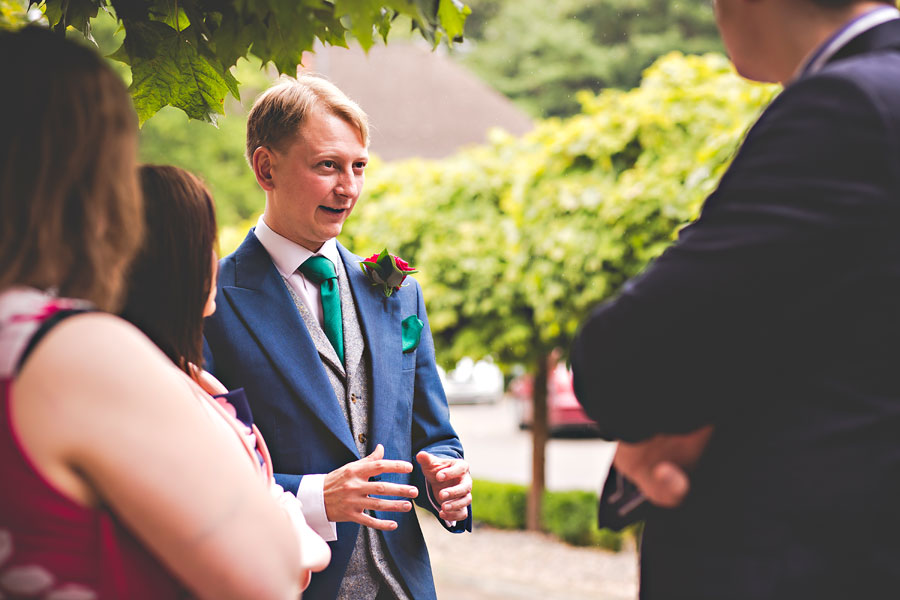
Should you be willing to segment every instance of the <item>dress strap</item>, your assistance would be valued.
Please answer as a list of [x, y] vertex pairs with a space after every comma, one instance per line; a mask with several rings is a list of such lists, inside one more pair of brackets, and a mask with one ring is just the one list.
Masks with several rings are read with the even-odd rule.
[[62, 309], [55, 312], [43, 321], [28, 342], [19, 359], [16, 366], [15, 372], [20, 372], [27, 359], [38, 344], [52, 328], [68, 317], [89, 312], [95, 312], [93, 309], [81, 308], [75, 309]]

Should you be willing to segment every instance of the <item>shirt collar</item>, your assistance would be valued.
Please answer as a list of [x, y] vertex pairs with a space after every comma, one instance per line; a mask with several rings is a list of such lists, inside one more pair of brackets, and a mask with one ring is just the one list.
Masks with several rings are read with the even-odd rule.
[[804, 60], [796, 71], [795, 78], [816, 73], [842, 48], [855, 38], [867, 31], [886, 22], [900, 18], [900, 12], [897, 8], [890, 6], [876, 8], [848, 22], [819, 46]]
[[328, 239], [317, 252], [313, 252], [275, 232], [266, 224], [261, 214], [254, 231], [257, 238], [268, 253], [280, 274], [285, 278], [289, 277], [309, 258], [315, 255], [323, 256], [331, 260], [337, 271], [337, 263], [340, 259], [335, 238]]

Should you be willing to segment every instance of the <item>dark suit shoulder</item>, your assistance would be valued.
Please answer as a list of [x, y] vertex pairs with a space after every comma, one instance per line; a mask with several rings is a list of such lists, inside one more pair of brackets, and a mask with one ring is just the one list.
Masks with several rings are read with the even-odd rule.
[[853, 66], [859, 61], [868, 61], [866, 57], [844, 59], [830, 68], [792, 83], [772, 102], [748, 133], [733, 163], [720, 182], [720, 190], [732, 188], [768, 190], [802, 187], [808, 190], [826, 188], [831, 194], [849, 182], [870, 183], [874, 177], [882, 191], [897, 185], [890, 165], [897, 164], [900, 138], [900, 86], [892, 83], [875, 87], [870, 75], [853, 72]]

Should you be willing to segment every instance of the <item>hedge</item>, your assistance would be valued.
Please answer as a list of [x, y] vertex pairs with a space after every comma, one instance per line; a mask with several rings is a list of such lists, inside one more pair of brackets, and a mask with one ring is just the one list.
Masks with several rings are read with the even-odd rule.
[[[595, 546], [614, 551], [620, 551], [626, 538], [637, 539], [637, 527], [618, 532], [597, 528], [597, 494], [584, 491], [546, 491], [544, 495], [542, 518], [546, 531], [566, 542], [578, 546]], [[523, 485], [476, 480], [473, 487], [473, 503], [475, 520], [480, 523], [503, 529], [521, 530], [525, 528], [525, 519], [527, 487]]]

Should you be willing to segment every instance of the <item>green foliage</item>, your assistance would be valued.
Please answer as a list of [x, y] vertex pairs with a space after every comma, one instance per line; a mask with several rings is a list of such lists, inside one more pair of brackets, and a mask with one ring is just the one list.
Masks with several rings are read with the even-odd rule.
[[608, 89], [596, 97], [583, 93], [584, 113], [564, 121], [550, 119], [520, 139], [496, 132], [489, 145], [472, 148], [440, 161], [413, 160], [389, 164], [372, 163], [365, 194], [345, 228], [344, 243], [361, 254], [387, 245], [421, 271], [417, 276], [426, 291], [430, 322], [441, 362], [448, 366], [463, 356], [479, 357], [491, 354], [502, 363], [531, 364], [557, 347], [567, 349], [579, 324], [593, 306], [614, 294], [626, 279], [638, 273], [673, 240], [679, 228], [696, 216], [701, 202], [712, 191], [747, 126], [774, 94], [774, 88], [750, 84], [735, 75], [729, 62], [721, 55], [690, 56], [671, 54], [649, 69], [640, 87], [628, 92]]
[[185, 114], [171, 107], [162, 110], [141, 129], [140, 158], [142, 162], [160, 164], [172, 164], [186, 169], [200, 176], [210, 189], [216, 202], [218, 223], [222, 226], [234, 225], [255, 215], [263, 209], [264, 197], [244, 157], [245, 115], [239, 106], [234, 106], [229, 115], [220, 120], [218, 129], [199, 121], [189, 121]]
[[[599, 529], [597, 525], [597, 495], [591, 492], [579, 491], [546, 491], [542, 506], [542, 521], [547, 532], [570, 544], [580, 546], [594, 546], [617, 552], [621, 550], [625, 539], [634, 535], [633, 528], [621, 533], [606, 529]], [[527, 487], [520, 485], [477, 480], [473, 484], [473, 513], [476, 521], [498, 528], [520, 530], [525, 528], [525, 514]]]
[[525, 528], [525, 514], [527, 498], [527, 488], [518, 484], [498, 483], [481, 480], [476, 480], [473, 484], [473, 508], [475, 519], [480, 522], [502, 529], [508, 529], [521, 530]]
[[[385, 40], [396, 18], [405, 17], [433, 46], [445, 39], [448, 43], [461, 38], [468, 8], [457, 0], [275, 0], [267, 2], [228, 0], [212, 3], [200, 0], [30, 0], [42, 8], [51, 28], [64, 34], [69, 27], [92, 39], [92, 24], [101, 11], [111, 11], [122, 24], [125, 34], [123, 45], [111, 56], [130, 67], [132, 75], [131, 89], [137, 111], [142, 123], [165, 105], [180, 108], [191, 118], [215, 123], [218, 115], [223, 114], [226, 94], [239, 99], [239, 83], [231, 71], [238, 60], [253, 55], [265, 65], [272, 63], [279, 72], [294, 75], [304, 53], [312, 51], [316, 42], [347, 47], [349, 38], [355, 38], [367, 50], [373, 43], [376, 35]], [[3, 0], [0, 23], [6, 23], [9, 0]]]
[[622, 550], [622, 535], [607, 529], [600, 530], [597, 525], [597, 495], [591, 492], [579, 491], [567, 491], [565, 492], [545, 492], [542, 507], [542, 522], [546, 529], [570, 544], [581, 546], [595, 545], [614, 551]]
[[536, 117], [567, 116], [580, 112], [576, 94], [581, 90], [599, 91], [608, 87], [630, 89], [639, 83], [642, 71], [660, 56], [674, 50], [697, 54], [722, 50], [710, 2], [655, 0], [561, 0], [554, 2], [539, 0], [520, 0], [513, 2], [498, 0], [469, 0], [474, 14], [466, 23], [466, 36], [472, 43], [463, 60], [486, 80]]
[[0, 29], [17, 29], [27, 23], [27, 2], [24, 0], [0, 0]]

